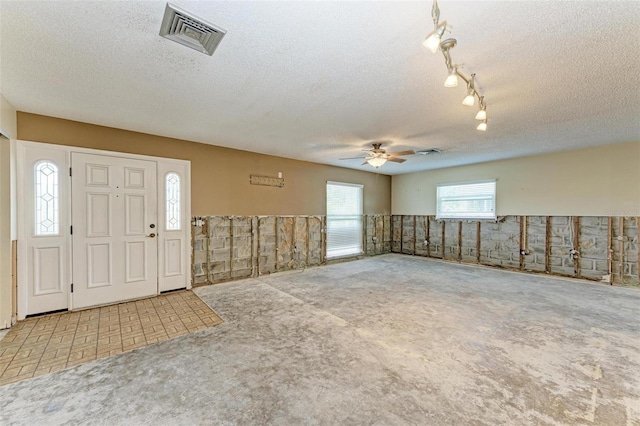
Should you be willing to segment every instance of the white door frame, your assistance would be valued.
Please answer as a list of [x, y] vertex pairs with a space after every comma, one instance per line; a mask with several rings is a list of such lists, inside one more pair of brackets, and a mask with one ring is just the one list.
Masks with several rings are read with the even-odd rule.
[[[152, 161], [157, 162], [158, 220], [159, 244], [163, 244], [164, 224], [161, 220], [164, 216], [165, 206], [161, 204], [165, 201], [164, 191], [164, 178], [167, 171], [174, 169], [184, 174], [184, 182], [182, 187], [184, 215], [181, 219], [185, 232], [184, 256], [185, 284], [188, 289], [192, 287], [191, 266], [191, 207], [190, 198], [191, 190], [190, 161], [160, 157], [60, 145], [18, 140], [17, 145], [17, 195], [25, 194], [25, 179], [30, 170], [26, 170], [26, 155], [28, 148], [64, 152], [66, 160], [65, 167], [69, 168], [71, 152], [103, 155]], [[18, 201], [17, 206], [18, 270], [18, 319], [24, 319], [28, 311], [28, 286], [32, 283], [28, 283], [28, 257], [26, 240], [30, 238], [27, 223], [32, 217], [33, 212], [28, 211], [24, 202]], [[69, 229], [64, 232], [66, 245], [65, 251], [69, 285], [65, 286], [68, 302], [67, 309], [73, 310], [73, 303], [70, 285], [73, 281], [72, 272], [72, 241]], [[160, 283], [161, 272], [165, 270], [163, 257], [158, 249], [158, 293], [162, 292]], [[67, 200], [60, 200], [68, 205], [65, 223], [71, 223], [72, 216], [71, 209], [71, 200], [70, 195]], [[71, 179], [65, 179], [59, 183], [65, 187], [66, 194], [71, 194]], [[63, 177], [68, 176], [68, 170], [61, 170], [59, 174]]]

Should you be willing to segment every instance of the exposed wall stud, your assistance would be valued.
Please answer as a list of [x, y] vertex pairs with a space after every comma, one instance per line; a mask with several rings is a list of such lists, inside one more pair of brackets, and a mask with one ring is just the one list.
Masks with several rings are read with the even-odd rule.
[[251, 247], [251, 257], [250, 261], [251, 269], [251, 273], [250, 277], [255, 277], [256, 275], [256, 271], [255, 260], [257, 256], [255, 256], [255, 249], [254, 228], [253, 217], [249, 217], [250, 229], [251, 238], [250, 236]]
[[210, 244], [210, 237], [208, 233], [210, 216], [209, 218], [208, 216], [203, 218], [203, 225], [207, 231], [206, 235], [204, 232], [202, 233], [206, 236], [205, 240], [206, 252], [206, 278], [205, 283], [210, 284], [212, 283], [210, 279], [209, 270], [209, 266], [211, 261]]
[[441, 253], [442, 251], [442, 258], [444, 261], [445, 257], [445, 245], [446, 247], [445, 240], [445, 220], [442, 220], [442, 245], [441, 243], [442, 248]]
[[476, 225], [476, 260], [479, 265], [481, 258], [481, 222], [477, 220]]
[[612, 266], [613, 260], [613, 239], [612, 237], [613, 233], [613, 229], [612, 217], [610, 216], [608, 217], [607, 238], [607, 253], [608, 271], [609, 281], [610, 285], [613, 285], [613, 264]]
[[279, 233], [278, 220], [278, 216], [275, 216], [275, 269], [276, 273], [279, 269]]
[[413, 215], [413, 254], [415, 257], [416, 253], [416, 239], [417, 241], [416, 232], [416, 215]]
[[427, 245], [427, 256], [431, 257], [431, 251], [430, 246], [431, 248], [430, 240], [431, 242], [430, 235], [430, 226], [431, 218], [432, 217], [428, 216], [426, 218], [426, 225], [425, 223], [426, 229], [426, 241], [428, 242]]
[[519, 266], [520, 270], [524, 270], [524, 252], [523, 254], [524, 246], [524, 241], [525, 237], [524, 235], [526, 231], [525, 226], [525, 220], [526, 216], [520, 216], [519, 222], [520, 226], [519, 247]]
[[619, 245], [619, 282], [622, 283], [624, 282], [624, 259], [625, 255], [624, 244], [624, 217], [620, 216], [619, 219], [619, 233], [618, 237]]
[[458, 262], [461, 262], [462, 260], [462, 221], [459, 221], [458, 224]]
[[326, 261], [326, 249], [327, 245], [326, 238], [326, 232], [327, 220], [325, 215], [321, 220], [322, 224], [321, 235], [322, 242], [321, 244], [322, 248], [321, 261], [324, 264]]
[[573, 248], [576, 253], [574, 254], [573, 258], [574, 268], [574, 272], [575, 276], [579, 278], [581, 277], [580, 266], [580, 254], [581, 250], [580, 237], [580, 219], [578, 216], [574, 216], [573, 222], [574, 232], [574, 239], [573, 243], [574, 247]]
[[310, 224], [310, 220], [308, 215], [306, 218], [306, 234], [307, 238], [306, 251], [306, 265], [309, 266], [310, 264], [310, 243], [312, 239], [311, 235]]
[[403, 251], [404, 231], [404, 216], [402, 215], [400, 215], [400, 252], [402, 255]]
[[234, 248], [233, 237], [233, 216], [232, 216], [230, 217], [229, 218], [229, 250], [230, 254], [229, 256], [230, 260], [229, 269], [229, 278], [233, 278], [233, 257], [234, 259], [233, 252]]
[[294, 216], [292, 221], [291, 232], [291, 243], [289, 246], [289, 250], [291, 261], [294, 265], [294, 269], [297, 265], [296, 262], [299, 261], [299, 250], [297, 246], [297, 242], [295, 233], [297, 225], [298, 217]]
[[551, 272], [550, 263], [550, 258], [551, 236], [551, 220], [550, 216], [546, 216], [546, 226], [545, 249], [545, 270], [548, 274]]
[[257, 258], [256, 264], [257, 272], [256, 276], [260, 276], [261, 275], [260, 264], [261, 251], [260, 238], [261, 218], [257, 216], [257, 254], [256, 258]]

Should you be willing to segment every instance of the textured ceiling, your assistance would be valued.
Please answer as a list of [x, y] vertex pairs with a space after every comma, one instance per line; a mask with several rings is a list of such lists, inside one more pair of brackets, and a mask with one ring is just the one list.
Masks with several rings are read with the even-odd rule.
[[443, 153], [432, 156], [410, 156], [405, 164], [385, 164], [379, 172], [393, 174], [583, 147], [640, 140], [640, 1], [583, 1], [440, 1], [441, 17], [453, 27], [450, 35], [459, 41], [451, 56], [465, 74], [477, 73], [477, 82], [486, 98], [489, 121], [488, 132], [476, 131], [475, 109], [460, 105], [466, 88], [443, 88], [446, 70], [441, 53], [433, 55], [420, 44], [432, 27], [429, 2], [226, 2], [177, 0], [173, 3], [228, 31], [212, 58], [158, 36], [165, 6], [164, 1], [0, 1], [0, 91], [18, 110], [297, 159], [368, 170], [359, 160], [341, 161], [337, 158], [358, 156], [370, 141], [387, 140], [390, 150], [441, 148]]

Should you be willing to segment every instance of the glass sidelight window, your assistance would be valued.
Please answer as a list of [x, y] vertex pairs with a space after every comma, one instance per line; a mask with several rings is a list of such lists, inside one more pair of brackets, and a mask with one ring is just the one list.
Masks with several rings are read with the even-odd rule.
[[35, 236], [42, 236], [59, 235], [60, 229], [59, 169], [52, 161], [45, 160], [37, 162], [34, 166], [35, 221]]
[[181, 179], [179, 173], [171, 172], [166, 174], [165, 180], [166, 202], [166, 217], [165, 230], [181, 230], [181, 205], [180, 201], [181, 197]]

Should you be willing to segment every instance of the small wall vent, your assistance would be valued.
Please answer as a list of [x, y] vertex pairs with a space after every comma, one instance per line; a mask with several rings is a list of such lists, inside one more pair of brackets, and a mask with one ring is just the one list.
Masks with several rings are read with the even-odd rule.
[[202, 20], [183, 10], [174, 5], [167, 3], [163, 20], [160, 31], [161, 36], [211, 56], [226, 33], [226, 31]]

